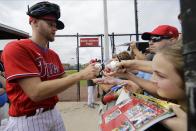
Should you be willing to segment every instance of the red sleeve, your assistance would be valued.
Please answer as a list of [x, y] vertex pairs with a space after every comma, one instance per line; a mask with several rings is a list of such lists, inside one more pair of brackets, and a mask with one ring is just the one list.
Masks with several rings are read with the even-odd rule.
[[2, 56], [5, 69], [5, 72], [6, 78], [8, 81], [13, 80], [20, 78], [34, 76], [38, 76], [40, 75], [35, 63], [35, 61], [32, 57], [32, 56], [29, 51], [20, 45], [19, 45], [17, 41], [13, 41], [8, 44], [7, 45], [4, 49], [3, 54]]

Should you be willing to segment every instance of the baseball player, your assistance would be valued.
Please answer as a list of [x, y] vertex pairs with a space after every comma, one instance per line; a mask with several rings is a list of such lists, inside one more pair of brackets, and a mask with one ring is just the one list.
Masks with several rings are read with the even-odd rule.
[[53, 3], [47, 2], [40, 2], [27, 9], [27, 14], [29, 17], [29, 22], [32, 28], [32, 37], [28, 39], [17, 40], [12, 42], [8, 43], [4, 49], [2, 57], [4, 64], [5, 68], [6, 84], [6, 89], [8, 97], [10, 101], [9, 113], [10, 117], [7, 126], [4, 130], [7, 131], [65, 131], [64, 124], [59, 112], [55, 107], [55, 106], [58, 101], [57, 94], [63, 91], [68, 88], [72, 85], [80, 80], [86, 80], [95, 78], [98, 69], [92, 64], [88, 66], [83, 70], [77, 73], [72, 75], [66, 76], [62, 65], [58, 55], [52, 50], [47, 48], [48, 43], [54, 41], [56, 31], [64, 28], [63, 22], [59, 20], [60, 16], [60, 9], [58, 5]]

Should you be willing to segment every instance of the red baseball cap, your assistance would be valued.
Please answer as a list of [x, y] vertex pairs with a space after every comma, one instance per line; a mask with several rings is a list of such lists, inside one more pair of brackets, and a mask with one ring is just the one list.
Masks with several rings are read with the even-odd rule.
[[179, 32], [178, 32], [177, 28], [174, 27], [169, 25], [161, 25], [157, 27], [151, 32], [144, 32], [141, 37], [143, 40], [150, 40], [151, 36], [167, 36], [173, 38], [177, 38], [179, 36]]

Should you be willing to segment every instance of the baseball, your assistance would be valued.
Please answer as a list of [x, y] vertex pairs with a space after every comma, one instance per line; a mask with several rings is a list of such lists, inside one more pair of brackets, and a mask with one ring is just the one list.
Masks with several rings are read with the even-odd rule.
[[116, 61], [111, 61], [110, 63], [105, 66], [110, 69], [112, 71], [113, 71], [117, 70], [117, 66], [116, 65], [120, 62]]
[[99, 69], [100, 72], [102, 68], [102, 67], [101, 63], [97, 63], [96, 62], [95, 67]]

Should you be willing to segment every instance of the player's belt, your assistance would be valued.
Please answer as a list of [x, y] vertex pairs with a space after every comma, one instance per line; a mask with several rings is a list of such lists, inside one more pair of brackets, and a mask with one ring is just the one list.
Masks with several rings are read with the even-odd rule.
[[35, 115], [43, 113], [47, 111], [53, 110], [55, 106], [47, 108], [41, 108], [31, 112], [32, 113], [27, 114], [26, 117], [28, 117], [35, 116]]

